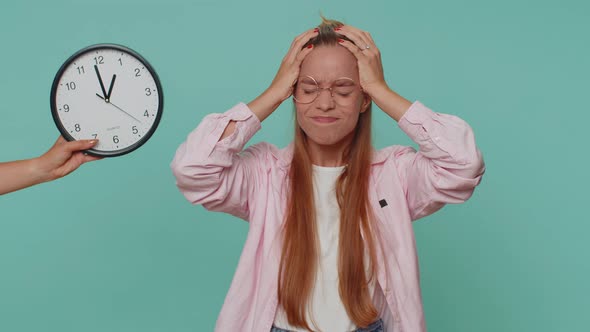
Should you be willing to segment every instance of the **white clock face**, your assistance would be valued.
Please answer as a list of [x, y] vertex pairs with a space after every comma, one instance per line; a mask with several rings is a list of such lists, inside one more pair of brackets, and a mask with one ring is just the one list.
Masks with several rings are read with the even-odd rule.
[[91, 48], [69, 60], [56, 77], [52, 91], [53, 116], [63, 134], [74, 139], [99, 139], [98, 144], [90, 151], [100, 155], [119, 155], [137, 148], [149, 138], [157, 126], [161, 115], [161, 89], [157, 77], [147, 62], [124, 48], [99, 47]]

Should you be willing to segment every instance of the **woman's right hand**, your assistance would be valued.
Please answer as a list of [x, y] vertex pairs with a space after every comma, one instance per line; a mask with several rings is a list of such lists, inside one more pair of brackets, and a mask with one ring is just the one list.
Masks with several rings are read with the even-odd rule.
[[316, 37], [318, 33], [318, 28], [306, 31], [298, 36], [294, 39], [289, 50], [283, 59], [280, 67], [268, 90], [273, 91], [280, 100], [281, 102], [289, 98], [293, 91], [293, 87], [299, 75], [301, 63], [307, 55], [314, 49], [312, 44], [303, 49], [302, 48], [311, 38]]
[[290, 97], [293, 91], [293, 87], [299, 75], [300, 67], [302, 62], [305, 58], [313, 49], [312, 45], [302, 49], [302, 48], [311, 38], [316, 37], [318, 33], [318, 29], [312, 29], [306, 31], [295, 38], [292, 43], [287, 53], [282, 61], [279, 69], [275, 77], [267, 90], [248, 105], [250, 108], [258, 117], [262, 121], [274, 111], [282, 102]]

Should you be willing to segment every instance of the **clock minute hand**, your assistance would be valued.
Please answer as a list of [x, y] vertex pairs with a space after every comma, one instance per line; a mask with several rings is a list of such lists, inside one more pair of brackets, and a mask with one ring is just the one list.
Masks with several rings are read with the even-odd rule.
[[101, 89], [103, 93], [104, 98], [103, 98], [108, 104], [108, 98], [103, 82], [97, 65], [94, 65], [94, 68], [98, 79], [100, 84]]

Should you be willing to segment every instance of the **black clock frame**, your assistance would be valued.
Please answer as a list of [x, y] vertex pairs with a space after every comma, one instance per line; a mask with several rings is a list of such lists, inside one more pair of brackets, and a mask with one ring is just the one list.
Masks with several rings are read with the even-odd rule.
[[157, 114], [154, 123], [148, 132], [137, 142], [123, 149], [112, 151], [105, 151], [93, 149], [83, 151], [90, 155], [100, 157], [113, 157], [125, 155], [137, 149], [146, 143], [151, 137], [157, 128], [161, 120], [163, 109], [163, 92], [161, 84], [156, 72], [147, 60], [138, 53], [128, 47], [116, 44], [103, 43], [88, 46], [78, 51], [68, 58], [60, 68], [55, 76], [51, 89], [50, 98], [50, 103], [53, 120], [61, 134], [67, 141], [71, 141], [75, 140], [65, 128], [60, 120], [56, 103], [56, 94], [58, 85], [62, 75], [72, 62], [76, 60], [81, 55], [99, 50], [111, 49], [127, 53], [138, 59], [151, 74], [155, 82], [159, 100]]

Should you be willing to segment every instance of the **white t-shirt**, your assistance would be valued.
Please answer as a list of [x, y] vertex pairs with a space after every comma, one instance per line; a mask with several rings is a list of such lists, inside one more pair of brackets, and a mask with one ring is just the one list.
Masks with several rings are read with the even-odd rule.
[[[325, 167], [313, 165], [314, 195], [316, 211], [316, 219], [319, 239], [320, 255], [315, 287], [312, 292], [311, 306], [308, 310], [308, 324], [315, 331], [342, 332], [355, 330], [356, 326], [348, 316], [339, 294], [338, 273], [338, 260], [339, 252], [338, 247], [340, 224], [340, 212], [336, 198], [335, 189], [337, 180], [345, 166], [335, 167]], [[291, 331], [307, 331], [300, 328], [296, 328], [288, 324], [287, 316], [280, 304], [275, 315], [274, 326]], [[373, 294], [374, 282], [369, 285], [369, 294]], [[316, 325], [312, 324], [315, 320]]]

